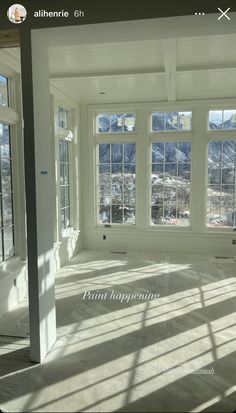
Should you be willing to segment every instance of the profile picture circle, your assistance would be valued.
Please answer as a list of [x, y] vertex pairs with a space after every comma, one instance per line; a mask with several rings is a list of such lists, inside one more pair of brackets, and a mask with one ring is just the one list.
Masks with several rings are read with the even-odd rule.
[[23, 5], [19, 4], [15, 4], [11, 6], [10, 6], [7, 13], [8, 18], [11, 22], [15, 24], [19, 24], [23, 22], [26, 18], [27, 17], [27, 13], [26, 9]]

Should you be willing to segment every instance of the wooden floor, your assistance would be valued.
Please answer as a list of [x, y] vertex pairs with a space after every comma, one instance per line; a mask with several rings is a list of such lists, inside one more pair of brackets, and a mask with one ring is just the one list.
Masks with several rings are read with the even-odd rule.
[[31, 366], [32, 364], [30, 360], [29, 338], [23, 338], [4, 336], [0, 336], [0, 377], [10, 374]]

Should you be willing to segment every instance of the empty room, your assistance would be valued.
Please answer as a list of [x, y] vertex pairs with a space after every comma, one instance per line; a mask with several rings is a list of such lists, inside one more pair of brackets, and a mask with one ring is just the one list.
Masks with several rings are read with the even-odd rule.
[[179, 15], [143, 18], [107, 18], [106, 22], [93, 19], [86, 24], [86, 8], [72, 11], [64, 5], [63, 11], [16, 5], [5, 11], [9, 21], [0, 33], [0, 382], [0, 412], [236, 412], [236, 185], [236, 12], [225, 8], [206, 13], [187, 12]]

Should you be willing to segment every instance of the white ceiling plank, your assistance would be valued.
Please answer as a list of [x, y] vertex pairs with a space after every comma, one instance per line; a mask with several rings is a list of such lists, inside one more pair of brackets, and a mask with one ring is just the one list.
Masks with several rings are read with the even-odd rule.
[[177, 67], [177, 73], [185, 73], [200, 72], [204, 72], [223, 71], [229, 71], [236, 70], [236, 62], [234, 63], [225, 63], [209, 64], [197, 65], [193, 66], [193, 65]]
[[146, 69], [132, 69], [128, 70], [128, 69], [113, 71], [105, 71], [101, 72], [97, 71], [91, 72], [80, 72], [72, 73], [74, 72], [60, 73], [51, 73], [50, 76], [51, 79], [59, 79], [80, 78], [89, 78], [94, 77], [92, 78], [101, 77], [108, 77], [137, 76], [144, 75], [161, 74], [162, 76], [166, 72], [162, 69], [152, 68], [148, 68]]

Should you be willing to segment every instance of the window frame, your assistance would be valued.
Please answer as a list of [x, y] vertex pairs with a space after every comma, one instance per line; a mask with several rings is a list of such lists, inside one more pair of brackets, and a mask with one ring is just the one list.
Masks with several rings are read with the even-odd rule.
[[[102, 143], [123, 142], [136, 142], [136, 224], [129, 228], [127, 232], [135, 229], [138, 233], [149, 232], [157, 232], [163, 235], [172, 233], [174, 237], [188, 232], [189, 236], [197, 237], [201, 234], [210, 235], [217, 232], [229, 236], [233, 229], [207, 227], [207, 187], [208, 183], [207, 170], [208, 158], [207, 160], [208, 140], [221, 139], [224, 134], [226, 140], [234, 138], [235, 130], [208, 130], [208, 123], [209, 111], [221, 108], [225, 110], [236, 106], [236, 99], [199, 100], [167, 102], [155, 102], [119, 103], [112, 105], [108, 103], [102, 104], [89, 104], [87, 109], [88, 123], [88, 142], [85, 143], [88, 156], [89, 166], [87, 170], [86, 185], [88, 185], [88, 191], [86, 198], [85, 228], [90, 231], [97, 230], [99, 234], [101, 229], [106, 230], [103, 225], [97, 226], [96, 183], [96, 142]], [[190, 223], [189, 227], [170, 225], [151, 225], [151, 187], [150, 183], [151, 169], [151, 142], [167, 142], [165, 141], [176, 142], [190, 141], [192, 146], [191, 151], [191, 180]], [[94, 127], [96, 113], [107, 113], [136, 112], [136, 132], [128, 135], [110, 134], [96, 134]], [[192, 131], [177, 131], [151, 132], [151, 113], [161, 111], [165, 112], [184, 111], [192, 112]], [[127, 225], [111, 225], [111, 230], [116, 228], [123, 233]]]
[[[195, 124], [196, 108], [193, 102], [189, 102], [189, 109], [186, 108], [186, 102], [171, 102], [168, 106], [166, 102], [153, 106], [148, 108], [148, 134], [147, 132], [148, 140], [148, 185], [148, 228], [150, 231], [166, 233], [173, 231], [177, 233], [180, 232], [193, 232], [193, 204], [194, 195], [193, 172], [193, 163], [194, 161], [193, 156], [194, 152], [196, 135], [195, 130]], [[158, 225], [152, 224], [152, 186], [151, 182], [152, 168], [152, 144], [158, 142], [156, 143], [173, 142], [191, 142], [191, 163], [190, 196], [190, 220], [188, 226], [174, 225]], [[192, 112], [192, 126], [191, 130], [152, 131], [152, 114], [156, 112]]]
[[[75, 167], [77, 171], [75, 163], [79, 155], [75, 153], [78, 143], [78, 120], [77, 112], [78, 108], [72, 102], [68, 102], [55, 94], [51, 96], [52, 114], [53, 114], [54, 126], [52, 132], [52, 139], [54, 143], [54, 149], [53, 151], [55, 159], [55, 179], [57, 183], [55, 186], [55, 200], [54, 233], [54, 239], [55, 243], [59, 243], [63, 241], [63, 239], [71, 236], [78, 229], [79, 223], [79, 211], [77, 207], [78, 199], [76, 202], [74, 194], [77, 193], [75, 187], [77, 180], [77, 178], [74, 173]], [[69, 180], [70, 184], [69, 195], [70, 219], [70, 224], [67, 228], [63, 228], [61, 224], [61, 218], [60, 211], [61, 213], [60, 174], [60, 141], [68, 141], [69, 169]], [[59, 126], [59, 108], [65, 109], [68, 113], [68, 130]]]
[[13, 229], [14, 255], [6, 260], [0, 263], [0, 269], [6, 264], [20, 258], [20, 260], [25, 261], [27, 256], [26, 225], [26, 218], [25, 213], [26, 209], [24, 193], [24, 167], [23, 144], [23, 125], [22, 110], [21, 87], [21, 75], [14, 71], [7, 72], [0, 66], [0, 74], [8, 78], [8, 106], [0, 106], [0, 123], [9, 125], [10, 130], [11, 152], [11, 160], [12, 195], [13, 221], [14, 225]]
[[[236, 129], [209, 129], [209, 117], [210, 111], [216, 111], [231, 110], [236, 108], [236, 103], [235, 99], [230, 103], [228, 103], [229, 99], [225, 100], [223, 99], [220, 103], [218, 102], [206, 105], [207, 118], [206, 131], [206, 150], [208, 155], [208, 148], [209, 142], [214, 141], [224, 141], [231, 140], [236, 141]], [[205, 233], [212, 233], [229, 234], [233, 232], [235, 233], [235, 227], [211, 227], [207, 225], [207, 215], [206, 213], [205, 222]], [[207, 158], [206, 173], [205, 198], [206, 211], [207, 209], [207, 203], [208, 197], [207, 193], [208, 189], [208, 160]]]
[[[210, 112], [215, 111], [226, 112], [224, 111], [230, 110], [234, 110], [236, 111], [236, 105], [235, 103], [234, 107], [230, 106], [221, 106], [221, 108], [217, 107], [211, 107], [211, 109], [208, 108], [207, 126], [207, 131], [211, 133], [216, 133], [221, 132], [219, 133], [230, 132], [235, 132], [236, 134], [236, 128], [223, 129], [210, 129], [209, 125], [210, 123]], [[235, 109], [234, 108], [235, 106]]]
[[[124, 228], [131, 228], [136, 227], [136, 221], [137, 199], [137, 195], [136, 197], [137, 190], [136, 181], [137, 159], [137, 145], [135, 141], [129, 139], [124, 141], [125, 137], [124, 136], [122, 141], [118, 140], [119, 141], [115, 140], [114, 142], [109, 140], [104, 142], [104, 140], [96, 142], [95, 151], [95, 158], [96, 156], [95, 165], [95, 205], [96, 227], [104, 227], [115, 228], [113, 227], [119, 228], [117, 227]], [[99, 222], [100, 220], [100, 214], [99, 191], [99, 182], [100, 174], [98, 170], [99, 164], [99, 145], [101, 145], [102, 144], [110, 144], [108, 145], [117, 144], [134, 144], [135, 146], [135, 201], [134, 205], [135, 211], [135, 222], [134, 224], [130, 223], [129, 224], [119, 223], [109, 223], [105, 224]], [[122, 162], [123, 166], [124, 162]]]
[[[135, 205], [135, 215], [137, 210], [137, 152], [138, 130], [138, 111], [135, 105], [119, 104], [117, 105], [109, 105], [109, 109], [105, 107], [97, 107], [94, 109], [89, 107], [89, 118], [92, 122], [88, 124], [89, 136], [89, 151], [92, 155], [91, 162], [93, 166], [89, 171], [89, 180], [93, 182], [92, 192], [90, 196], [93, 207], [93, 227], [98, 228], [108, 228], [105, 226], [109, 224], [109, 228], [122, 228], [135, 229], [137, 225], [137, 217], [135, 217], [135, 224], [125, 224], [117, 223], [105, 224], [99, 223], [99, 193], [97, 192], [99, 175], [97, 172], [97, 156], [98, 152], [97, 148], [99, 144], [107, 144], [118, 143], [122, 144], [127, 143], [136, 144], [136, 163], [135, 161], [136, 168]], [[107, 114], [112, 114], [120, 113], [122, 114], [131, 113], [135, 115], [135, 131], [131, 132], [100, 133], [97, 132], [97, 125], [96, 123], [98, 115]]]
[[[126, 111], [120, 110], [116, 111], [112, 110], [108, 110], [108, 111], [103, 110], [101, 111], [96, 111], [96, 112], [93, 119], [93, 125], [94, 135], [99, 136], [105, 136], [109, 137], [114, 135], [115, 136], [121, 136], [126, 135], [130, 136], [137, 133], [137, 115], [136, 111]], [[97, 118], [98, 116], [107, 115], [112, 115], [114, 114], [118, 114], [122, 115], [129, 114], [133, 114], [135, 117], [135, 130], [130, 132], [125, 131], [117, 132], [100, 132], [98, 131], [97, 122]]]
[[[58, 147], [59, 151], [59, 178], [60, 176], [59, 182], [60, 192], [59, 190], [60, 196], [60, 202], [59, 215], [58, 219], [60, 223], [61, 231], [63, 233], [64, 233], [72, 228], [72, 212], [71, 210], [72, 206], [71, 199], [72, 201], [71, 188], [71, 149], [70, 140], [66, 139], [59, 138], [59, 143]], [[68, 184], [64, 184], [62, 185], [60, 181], [61, 177], [61, 167], [62, 163], [63, 165], [67, 164], [68, 168]], [[68, 198], [68, 203], [69, 204], [64, 207], [62, 207], [61, 200], [61, 190], [62, 186], [68, 188], [69, 197]], [[62, 227], [61, 215], [61, 211], [68, 209], [69, 211], [69, 224], [70, 225]], [[66, 152], [67, 156], [65, 161], [63, 163], [61, 160], [61, 155], [60, 151], [61, 147], [61, 143], [66, 143], [67, 148]], [[65, 221], [64, 219], [64, 223], [65, 225]]]
[[[1, 121], [0, 124], [4, 125], [8, 127], [9, 139], [9, 158], [3, 158], [0, 154], [0, 191], [1, 197], [0, 201], [1, 205], [1, 220], [2, 226], [1, 224], [0, 230], [1, 234], [0, 235], [2, 242], [2, 255], [3, 259], [0, 263], [1, 264], [10, 260], [16, 256], [15, 239], [15, 215], [14, 217], [15, 209], [14, 199], [13, 174], [13, 156], [12, 139], [11, 135], [12, 129], [10, 124]], [[11, 208], [12, 224], [4, 226], [4, 216], [3, 201], [4, 191], [2, 191], [2, 173], [1, 169], [2, 159], [7, 159], [10, 163], [10, 181], [11, 187], [10, 192], [6, 192], [11, 198]], [[4, 233], [6, 228], [12, 228], [12, 245], [13, 251], [12, 255], [11, 255], [6, 258], [5, 249], [5, 244]]]
[[[162, 141], [152, 140], [149, 147], [150, 148], [149, 153], [150, 151], [149, 165], [150, 163], [149, 170], [149, 174], [150, 178], [149, 187], [150, 187], [149, 192], [149, 227], [154, 228], [160, 228], [165, 229], [163, 228], [172, 229], [191, 230], [192, 228], [192, 192], [193, 188], [192, 179], [192, 161], [193, 147], [193, 143], [194, 142], [189, 139], [182, 138], [181, 140], [172, 139], [166, 140], [162, 139]], [[153, 166], [152, 157], [152, 145], [155, 143], [182, 143], [187, 142], [191, 144], [191, 151], [190, 172], [190, 181], [189, 179], [190, 187], [190, 214], [189, 225], [183, 226], [185, 225], [157, 224], [153, 224], [152, 221], [152, 164]]]
[[3, 71], [0, 71], [0, 76], [1, 76], [7, 80], [7, 104], [6, 106], [0, 105], [3, 109], [3, 107], [7, 108], [11, 108], [11, 98], [10, 94], [11, 96], [10, 89], [10, 78], [6, 75], [1, 72]]
[[[183, 134], [184, 133], [192, 133], [194, 128], [194, 115], [193, 110], [191, 107], [189, 110], [185, 109], [173, 108], [170, 108], [166, 109], [153, 109], [149, 111], [149, 133], [154, 134], [159, 134], [157, 135], [166, 134], [175, 134], [179, 133]], [[191, 129], [187, 130], [166, 130], [156, 131], [152, 130], [152, 117], [154, 113], [171, 113], [172, 111], [177, 112], [190, 112], [192, 113], [191, 122]], [[178, 101], [177, 104], [176, 106], [178, 106]]]

